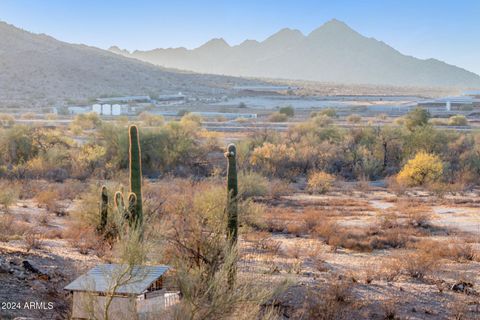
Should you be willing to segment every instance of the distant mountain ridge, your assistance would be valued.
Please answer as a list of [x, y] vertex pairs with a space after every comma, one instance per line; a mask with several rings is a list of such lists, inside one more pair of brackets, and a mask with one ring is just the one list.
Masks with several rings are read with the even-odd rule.
[[307, 35], [303, 35], [300, 31], [286, 28], [279, 31], [263, 41], [247, 40], [236, 46], [231, 46], [222, 38], [213, 39], [196, 49], [174, 48], [129, 52], [115, 47], [109, 48], [112, 52], [161, 66], [204, 73], [238, 76], [307, 80], [352, 84], [369, 84], [380, 85], [470, 87], [480, 86], [480, 75], [435, 59], [424, 60], [402, 54], [386, 44], [373, 38], [364, 37], [344, 23], [334, 19], [324, 24]]
[[0, 21], [0, 102], [2, 106], [26, 106], [33, 107], [52, 106], [60, 102], [86, 100], [106, 95], [138, 95], [174, 93], [182, 92], [197, 95], [222, 95], [236, 85], [258, 83], [250, 80], [214, 75], [205, 75], [162, 68], [151, 64], [117, 55], [102, 49], [81, 45], [65, 43], [43, 34], [34, 34]]

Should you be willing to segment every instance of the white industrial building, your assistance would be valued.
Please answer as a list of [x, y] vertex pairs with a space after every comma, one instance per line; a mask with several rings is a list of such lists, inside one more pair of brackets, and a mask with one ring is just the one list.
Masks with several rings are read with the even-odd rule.
[[115, 104], [111, 106], [111, 115], [114, 116], [120, 116], [122, 113], [122, 106], [119, 104]]

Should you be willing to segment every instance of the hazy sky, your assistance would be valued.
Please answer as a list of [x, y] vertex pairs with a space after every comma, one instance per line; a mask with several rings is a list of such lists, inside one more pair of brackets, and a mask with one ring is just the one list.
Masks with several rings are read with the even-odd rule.
[[436, 58], [480, 74], [480, 0], [383, 0], [289, 1], [273, 0], [191, 1], [181, 0], [159, 1], [135, 0], [80, 0], [76, 1], [58, 0], [0, 0], [0, 19], [35, 33], [45, 33], [64, 41], [91, 45], [104, 48], [114, 45], [131, 50], [138, 49], [144, 50], [159, 47], [179, 47], [195, 48], [214, 37], [222, 37], [232, 46], [246, 39], [262, 40], [283, 27], [300, 29], [305, 35], [332, 18], [340, 19], [362, 34], [385, 42], [403, 53], [422, 58]]

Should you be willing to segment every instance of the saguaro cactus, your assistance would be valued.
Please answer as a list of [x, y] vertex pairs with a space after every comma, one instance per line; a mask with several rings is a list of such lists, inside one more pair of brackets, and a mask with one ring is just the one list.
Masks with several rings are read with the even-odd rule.
[[[140, 143], [138, 131], [137, 127], [133, 124], [129, 129], [129, 149], [130, 183], [130, 192], [135, 194], [135, 214], [130, 217], [135, 220], [135, 224], [137, 227], [141, 227], [143, 222], [142, 195], [141, 189], [142, 179], [141, 156]], [[131, 199], [129, 195], [129, 205]]]
[[236, 157], [236, 148], [234, 144], [229, 144], [225, 153], [227, 160], [228, 165], [227, 170], [227, 204], [228, 226], [228, 237], [232, 243], [236, 243], [238, 235], [238, 182], [237, 178]]
[[103, 186], [102, 189], [101, 193], [100, 212], [100, 222], [97, 228], [98, 232], [101, 233], [105, 232], [106, 227], [107, 223], [108, 213], [108, 194], [106, 186]]

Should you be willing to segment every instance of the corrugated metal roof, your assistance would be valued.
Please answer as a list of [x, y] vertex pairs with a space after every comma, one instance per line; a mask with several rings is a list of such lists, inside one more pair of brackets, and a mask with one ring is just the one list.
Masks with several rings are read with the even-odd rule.
[[105, 292], [112, 292], [116, 286], [115, 293], [138, 295], [143, 293], [150, 285], [164, 274], [170, 267], [166, 266], [133, 266], [114, 264], [102, 264], [95, 267], [85, 274], [79, 277], [64, 288], [65, 290], [74, 291]]

